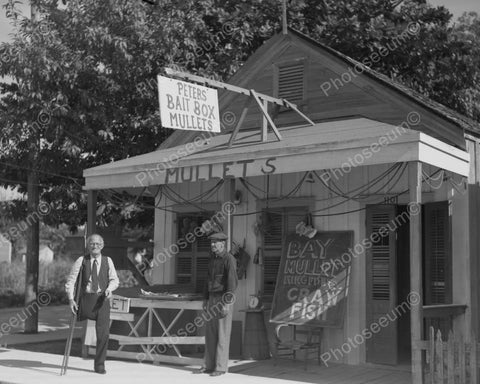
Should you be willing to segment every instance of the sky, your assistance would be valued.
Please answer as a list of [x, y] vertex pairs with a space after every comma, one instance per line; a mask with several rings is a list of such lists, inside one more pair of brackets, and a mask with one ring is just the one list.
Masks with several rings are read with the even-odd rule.
[[429, 0], [428, 2], [433, 5], [442, 5], [446, 7], [454, 15], [454, 19], [456, 19], [460, 16], [466, 11], [475, 11], [480, 14], [480, 0]]
[[[462, 15], [464, 11], [475, 11], [480, 14], [480, 0], [428, 0], [433, 5], [443, 5], [453, 13], [455, 19]], [[5, 16], [5, 10], [3, 6], [6, 2], [5, 0], [0, 0], [1, 7], [0, 12], [0, 42], [5, 41], [9, 39], [8, 35], [10, 31], [10, 27], [7, 20]], [[29, 11], [28, 6], [24, 6], [26, 16], [29, 15]], [[27, 4], [30, 2], [23, 0], [23, 3]]]

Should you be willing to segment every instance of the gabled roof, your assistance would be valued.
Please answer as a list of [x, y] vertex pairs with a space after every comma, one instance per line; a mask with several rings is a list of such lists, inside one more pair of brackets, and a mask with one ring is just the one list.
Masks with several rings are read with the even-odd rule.
[[288, 28], [289, 32], [303, 39], [307, 40], [311, 43], [339, 58], [346, 62], [347, 64], [361, 68], [363, 73], [387, 86], [429, 109], [440, 116], [447, 119], [465, 130], [480, 134], [480, 123], [477, 122], [423, 95], [418, 92], [395, 81], [389, 77], [378, 72], [358, 61], [304, 34], [299, 31], [292, 28]]
[[[444, 106], [413, 90], [370, 68], [359, 62], [292, 28], [288, 28], [289, 34], [284, 35], [280, 33], [274, 36], [252, 54], [242, 68], [237, 71], [228, 82], [240, 86], [251, 73], [256, 70], [258, 62], [264, 60], [267, 52], [274, 46], [280, 44], [293, 36], [316, 48], [320, 51], [328, 54], [344, 62], [349, 66], [354, 66], [363, 69], [359, 76], [363, 75], [383, 86], [393, 91], [393, 93], [404, 97], [454, 126], [459, 127], [464, 133], [466, 131], [480, 136], [480, 124], [469, 118]], [[176, 131], [162, 143], [159, 149], [172, 147], [192, 141], [199, 132], [191, 131]], [[220, 90], [219, 95], [220, 105], [220, 109], [225, 108], [232, 100], [226, 91]], [[457, 146], [463, 146], [456, 142]]]

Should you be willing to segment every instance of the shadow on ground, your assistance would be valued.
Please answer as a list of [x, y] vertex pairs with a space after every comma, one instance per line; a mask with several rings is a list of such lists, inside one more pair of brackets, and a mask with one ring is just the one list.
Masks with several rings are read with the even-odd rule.
[[[50, 364], [35, 360], [28, 360], [8, 359], [4, 360], [0, 359], [0, 366], [8, 367], [13, 368], [20, 368], [32, 370], [36, 370], [46, 372], [45, 369], [54, 369], [59, 371], [57, 372], [50, 372], [52, 373], [59, 374], [61, 367], [61, 361], [59, 361], [59, 364]], [[91, 370], [86, 369], [82, 369], [69, 367], [69, 370], [81, 371], [90, 372]]]
[[242, 375], [269, 378], [299, 382], [321, 384], [341, 383], [356, 384], [362, 384], [371, 382], [380, 383], [411, 384], [411, 374], [407, 371], [393, 370], [386, 368], [371, 367], [362, 365], [331, 364], [327, 367], [323, 365], [321, 366], [314, 360], [309, 361], [306, 370], [303, 359], [294, 360], [292, 359], [279, 359], [276, 364], [274, 359], [257, 361], [242, 363], [229, 368], [229, 372]]

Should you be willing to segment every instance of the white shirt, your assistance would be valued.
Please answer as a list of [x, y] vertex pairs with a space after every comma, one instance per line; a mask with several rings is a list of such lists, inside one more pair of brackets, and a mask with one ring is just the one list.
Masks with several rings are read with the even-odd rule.
[[[66, 292], [69, 300], [73, 300], [74, 296], [75, 283], [83, 262], [84, 257], [82, 256], [77, 259], [73, 265], [70, 273], [67, 279], [65, 286]], [[108, 277], [109, 281], [108, 285], [106, 289], [112, 292], [117, 289], [119, 285], [119, 281], [113, 262], [110, 257], [106, 257], [109, 265], [109, 275]], [[99, 273], [101, 265], [102, 260], [101, 255], [96, 258], [92, 257], [90, 261], [92, 270], [93, 272], [93, 264], [94, 260], [97, 260], [97, 274]], [[93, 293], [91, 289], [91, 277], [90, 275], [86, 288], [86, 293]], [[101, 292], [100, 286], [97, 293]]]

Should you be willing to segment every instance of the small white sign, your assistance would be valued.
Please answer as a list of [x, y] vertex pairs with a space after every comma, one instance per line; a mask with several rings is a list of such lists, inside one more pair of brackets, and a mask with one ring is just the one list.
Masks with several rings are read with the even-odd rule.
[[130, 304], [130, 298], [114, 295], [110, 301], [110, 308], [112, 312], [118, 312], [127, 313], [129, 312]]
[[158, 76], [159, 99], [162, 124], [165, 127], [176, 129], [201, 131], [220, 132], [220, 123], [217, 90], [210, 88], [186, 82], [161, 76]]

